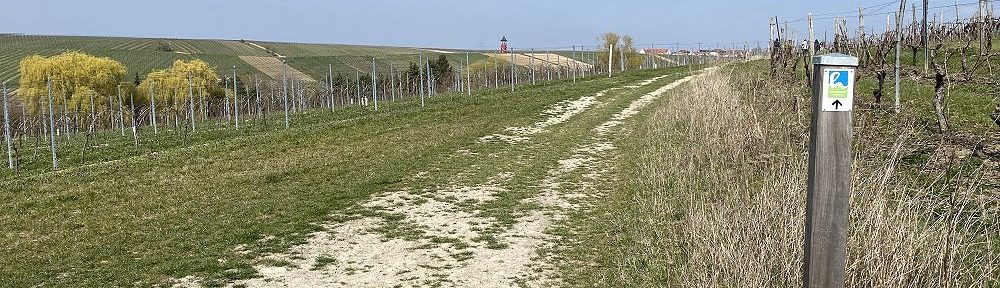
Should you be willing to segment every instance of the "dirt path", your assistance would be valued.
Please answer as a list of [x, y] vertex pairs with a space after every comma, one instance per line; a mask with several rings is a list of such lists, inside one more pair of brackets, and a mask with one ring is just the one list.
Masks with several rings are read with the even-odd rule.
[[[398, 287], [431, 286], [465, 287], [558, 286], [561, 281], [550, 266], [552, 256], [542, 252], [550, 249], [556, 239], [548, 232], [573, 209], [580, 209], [587, 198], [600, 194], [593, 187], [607, 168], [606, 160], [614, 148], [610, 137], [619, 125], [662, 94], [692, 78], [668, 81], [664, 75], [554, 104], [540, 115], [541, 120], [523, 127], [510, 127], [491, 135], [486, 135], [449, 156], [439, 165], [412, 176], [409, 188], [381, 193], [352, 209], [333, 215], [338, 221], [322, 224], [323, 229], [313, 234], [302, 244], [282, 253], [265, 256], [256, 267], [261, 277], [237, 282], [230, 285], [252, 287]], [[184, 278], [178, 287], [198, 282], [196, 278]], [[655, 83], [660, 87], [656, 89], [647, 88]]]

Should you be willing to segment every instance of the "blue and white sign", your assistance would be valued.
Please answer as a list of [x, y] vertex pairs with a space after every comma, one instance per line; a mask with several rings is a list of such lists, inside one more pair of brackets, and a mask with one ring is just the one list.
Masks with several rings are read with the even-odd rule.
[[846, 112], [851, 111], [853, 106], [854, 86], [854, 76], [855, 70], [852, 68], [824, 68], [823, 73], [822, 96], [821, 103], [823, 112]]

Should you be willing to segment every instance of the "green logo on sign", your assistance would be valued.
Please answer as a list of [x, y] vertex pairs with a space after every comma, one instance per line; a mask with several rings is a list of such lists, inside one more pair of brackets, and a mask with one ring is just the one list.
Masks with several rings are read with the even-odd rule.
[[827, 72], [827, 98], [848, 98], [849, 96], [848, 82], [850, 79], [849, 70], [831, 70]]

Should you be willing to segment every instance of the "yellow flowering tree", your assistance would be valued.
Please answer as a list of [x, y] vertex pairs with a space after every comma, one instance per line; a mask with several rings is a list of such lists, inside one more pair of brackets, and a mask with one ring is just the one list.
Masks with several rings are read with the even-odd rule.
[[[207, 63], [199, 59], [189, 61], [177, 60], [169, 68], [150, 72], [142, 83], [137, 87], [137, 91], [144, 100], [150, 98], [149, 94], [152, 90], [157, 106], [179, 109], [188, 101], [189, 91], [189, 76], [191, 81], [192, 94], [197, 98], [202, 91], [209, 92], [218, 90], [217, 85], [218, 76], [213, 68]], [[194, 101], [196, 105], [199, 101]]]
[[57, 107], [72, 107], [84, 111], [89, 111], [91, 107], [90, 99], [95, 99], [94, 107], [103, 107], [107, 105], [109, 97], [117, 97], [117, 86], [123, 79], [127, 68], [119, 62], [109, 58], [98, 57], [74, 51], [69, 51], [50, 57], [35, 55], [25, 57], [20, 63], [20, 78], [18, 95], [28, 108], [29, 113], [37, 114], [42, 104], [48, 102], [47, 80], [52, 79], [53, 104]]

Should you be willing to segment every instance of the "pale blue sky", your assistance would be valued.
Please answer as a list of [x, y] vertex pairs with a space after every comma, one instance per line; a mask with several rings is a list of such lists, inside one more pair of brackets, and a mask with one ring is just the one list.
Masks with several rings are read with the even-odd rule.
[[[703, 43], [706, 47], [734, 43], [749, 43], [751, 47], [768, 38], [768, 17], [776, 15], [782, 20], [797, 21], [810, 12], [821, 15], [816, 19], [817, 36], [822, 39], [824, 31], [831, 30], [834, 15], [822, 15], [827, 13], [844, 12], [853, 35], [857, 29], [857, 10], [859, 6], [872, 7], [866, 20], [869, 30], [882, 30], [885, 24], [886, 13], [898, 9], [898, 2], [886, 0], [851, 0], [829, 1], [799, 0], [720, 0], [600, 1], [590, 0], [568, 1], [540, 1], [518, 0], [492, 1], [428, 0], [424, 1], [212, 0], [33, 0], [29, 1], [12, 1], [0, 6], [0, 33], [188, 38], [247, 39], [276, 41], [453, 48], [493, 48], [500, 35], [507, 35], [513, 47], [567, 47], [573, 45], [594, 45], [599, 34], [608, 31], [632, 34], [638, 44], [663, 43]], [[932, 12], [945, 12], [945, 18], [953, 19], [955, 0], [931, 0]], [[800, 38], [805, 37], [806, 21], [799, 21], [789, 24], [800, 31]], [[962, 5], [964, 15], [975, 13], [976, 5]], [[978, 1], [958, 0], [964, 4]]]

